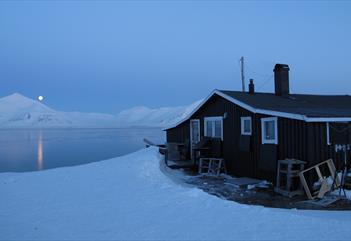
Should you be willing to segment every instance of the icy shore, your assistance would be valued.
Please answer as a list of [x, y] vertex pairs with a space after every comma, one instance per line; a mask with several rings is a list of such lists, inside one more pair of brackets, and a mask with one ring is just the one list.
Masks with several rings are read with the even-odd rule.
[[161, 157], [155, 148], [149, 148], [122, 157], [75, 167], [68, 167], [28, 173], [0, 173], [0, 240], [157, 240], [312, 240], [350, 240], [351, 212], [308, 211], [273, 209], [256, 206], [249, 206], [223, 200], [205, 193], [200, 190], [175, 183], [160, 170]]

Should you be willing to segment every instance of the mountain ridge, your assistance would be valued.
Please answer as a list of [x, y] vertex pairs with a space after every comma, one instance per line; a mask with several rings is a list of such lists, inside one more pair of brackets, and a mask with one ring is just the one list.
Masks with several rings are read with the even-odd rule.
[[76, 111], [72, 112], [57, 111], [47, 106], [41, 102], [27, 97], [19, 93], [13, 93], [13, 94], [0, 98], [0, 128], [4, 129], [13, 128], [117, 128], [140, 127], [158, 127], [163, 128], [176, 122], [183, 118], [193, 110], [201, 101], [197, 101], [187, 106], [152, 108], [144, 106], [137, 106], [120, 112], [116, 115], [101, 113], [96, 113], [92, 112], [88, 113], [80, 112]]

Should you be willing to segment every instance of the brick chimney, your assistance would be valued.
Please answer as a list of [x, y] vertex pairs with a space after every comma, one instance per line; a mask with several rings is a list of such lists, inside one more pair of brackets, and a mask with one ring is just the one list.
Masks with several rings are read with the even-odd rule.
[[254, 88], [254, 86], [253, 79], [248, 80], [250, 81], [249, 86], [249, 94], [253, 95], [255, 91]]
[[276, 64], [273, 71], [274, 71], [275, 90], [275, 94], [279, 96], [284, 96], [289, 95], [289, 66], [286, 64]]

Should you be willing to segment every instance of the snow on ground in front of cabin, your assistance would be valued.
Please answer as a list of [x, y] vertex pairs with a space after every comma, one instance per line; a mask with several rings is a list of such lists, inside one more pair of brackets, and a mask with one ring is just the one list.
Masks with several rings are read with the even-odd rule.
[[160, 170], [161, 157], [156, 148], [148, 148], [129, 155], [95, 163], [73, 167], [68, 167], [28, 173], [0, 173], [0, 240], [7, 240], [133, 240], [190, 240], [257, 240], [350, 240], [351, 212], [345, 211], [308, 211], [275, 209], [244, 205], [220, 199], [195, 188], [175, 183]]

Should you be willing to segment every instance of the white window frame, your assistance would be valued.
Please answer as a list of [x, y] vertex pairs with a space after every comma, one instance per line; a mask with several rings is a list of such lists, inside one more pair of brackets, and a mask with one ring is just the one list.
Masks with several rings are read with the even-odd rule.
[[193, 140], [193, 139], [192, 122], [196, 122], [198, 123], [199, 139], [197, 143], [201, 141], [201, 124], [200, 119], [190, 119], [190, 123], [188, 124], [190, 124], [189, 128], [190, 132], [190, 142], [189, 140], [190, 146], [190, 157], [193, 158], [194, 156], [193, 144], [196, 144], [192, 142]]
[[[213, 117], [204, 117], [204, 136], [207, 137], [208, 137], [207, 134], [207, 121], [216, 121], [220, 120], [221, 122], [221, 140], [223, 140], [223, 117], [221, 116], [217, 116]], [[212, 125], [212, 132], [214, 135], [215, 131], [215, 125]], [[213, 137], [215, 136], [210, 136]]]
[[193, 138], [192, 133], [192, 122], [196, 122], [198, 123], [199, 133], [199, 142], [201, 139], [201, 132], [200, 134], [201, 130], [201, 124], [199, 119], [191, 119], [190, 122], [190, 129], [189, 127], [190, 131], [190, 142], [191, 142]]
[[[249, 116], [245, 116], [247, 117], [241, 117], [241, 135], [250, 135], [251, 137], [252, 133], [252, 118]], [[250, 130], [249, 132], [245, 132], [245, 127], [244, 129], [245, 125], [244, 127], [245, 120], [246, 121], [249, 120], [250, 122]]]
[[326, 122], [326, 133], [327, 145], [331, 145], [330, 138], [330, 129], [329, 122]]
[[[261, 134], [262, 144], [278, 144], [278, 118], [276, 117], [268, 117], [266, 118], [261, 118]], [[269, 121], [274, 121], [275, 129], [275, 138], [272, 140], [267, 140], [265, 137], [265, 122], [271, 122]]]

